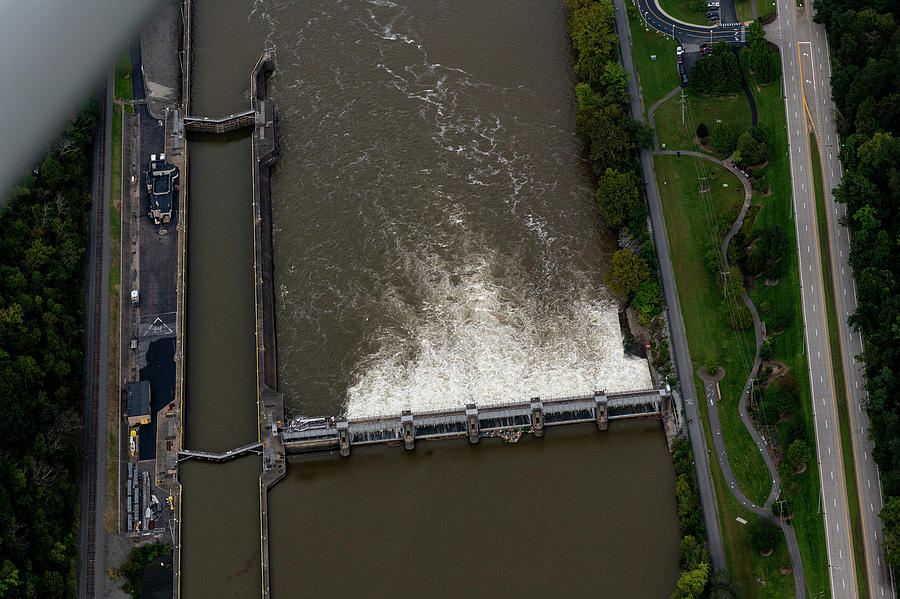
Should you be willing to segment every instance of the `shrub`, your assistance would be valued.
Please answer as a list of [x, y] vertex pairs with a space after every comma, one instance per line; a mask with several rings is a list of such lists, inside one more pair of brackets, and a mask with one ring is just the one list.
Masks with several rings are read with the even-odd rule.
[[808, 444], [803, 440], [798, 439], [792, 442], [789, 446], [786, 455], [788, 463], [796, 469], [798, 469], [805, 465], [809, 461], [811, 454]]
[[734, 330], [747, 330], [753, 323], [752, 315], [747, 307], [743, 305], [738, 305], [733, 308], [728, 318], [729, 324]]
[[709, 136], [709, 131], [707, 127], [704, 123], [700, 123], [697, 127], [697, 137], [701, 139], [701, 140]]
[[764, 301], [759, 304], [759, 308], [760, 312], [765, 313], [766, 313], [770, 312], [772, 308], [771, 303], [767, 301]]
[[797, 403], [796, 398], [786, 391], [778, 389], [773, 389], [770, 394], [768, 389], [767, 391], [767, 396], [771, 396], [766, 400], [773, 404], [780, 414], [787, 414], [792, 412], [795, 408]]
[[761, 273], [765, 266], [766, 262], [765, 258], [761, 252], [755, 251], [746, 255], [743, 265], [743, 270], [749, 275], [757, 275]]
[[769, 329], [773, 332], [783, 331], [787, 326], [788, 321], [786, 317], [782, 315], [776, 315], [769, 320], [767, 324]]
[[712, 376], [718, 373], [719, 365], [713, 358], [708, 358], [705, 363], [705, 370], [708, 375]]
[[769, 338], [767, 339], [760, 348], [759, 356], [763, 360], [769, 360], [772, 358], [774, 351], [774, 345]]
[[799, 419], [794, 419], [789, 424], [787, 432], [787, 439], [784, 440], [788, 445], [795, 440], [799, 439], [803, 440], [807, 439], [807, 435], [805, 423]]
[[776, 261], [768, 262], [763, 270], [763, 276], [768, 280], [777, 281], [781, 276], [782, 269], [780, 260]]
[[778, 465], [778, 472], [783, 482], [789, 481], [794, 474], [793, 469], [790, 465], [785, 462], [783, 462]]
[[767, 193], [770, 189], [770, 185], [764, 177], [754, 177], [751, 183], [751, 188], [755, 191], [761, 194]]
[[781, 539], [781, 533], [778, 528], [764, 521], [760, 520], [753, 524], [748, 531], [748, 541], [751, 548], [761, 554], [769, 554], [776, 548]]
[[760, 237], [757, 245], [768, 260], [779, 260], [787, 254], [790, 244], [788, 235], [782, 225], [774, 224], [764, 228], [760, 232]]

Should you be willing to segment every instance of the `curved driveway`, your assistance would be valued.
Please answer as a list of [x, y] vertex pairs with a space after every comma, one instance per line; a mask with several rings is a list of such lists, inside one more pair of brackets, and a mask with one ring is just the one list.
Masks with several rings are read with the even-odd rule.
[[720, 0], [720, 9], [723, 22], [716, 26], [705, 26], [687, 23], [673, 18], [661, 9], [656, 0], [638, 0], [638, 7], [643, 18], [653, 28], [665, 34], [672, 35], [680, 41], [688, 44], [713, 43], [717, 41], [726, 41], [730, 43], [741, 44], [745, 41], [745, 27], [737, 21], [733, 0]]

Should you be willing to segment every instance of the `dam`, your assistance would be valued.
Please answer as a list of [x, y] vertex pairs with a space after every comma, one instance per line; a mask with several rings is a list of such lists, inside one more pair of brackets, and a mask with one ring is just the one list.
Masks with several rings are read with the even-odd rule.
[[[512, 492], [519, 467], [543, 454], [552, 463], [577, 463], [585, 475], [568, 479], [564, 468], [547, 490], [531, 489], [534, 500], [552, 504], [582, 489], [586, 497], [603, 498], [618, 514], [627, 513], [629, 497], [653, 496], [652, 504], [627, 532], [606, 521], [601, 525], [626, 537], [665, 536], [666, 541], [652, 559], [673, 562], [662, 586], [670, 586], [678, 569], [671, 486], [659, 421], [672, 414], [672, 396], [666, 388], [653, 388], [644, 360], [623, 356], [616, 306], [599, 282], [595, 264], [602, 263], [615, 244], [583, 216], [596, 213], [579, 183], [564, 180], [573, 172], [582, 177], [578, 145], [572, 140], [570, 105], [557, 113], [528, 114], [527, 124], [550, 122], [554, 139], [545, 164], [533, 155], [529, 169], [545, 181], [518, 181], [522, 194], [488, 214], [490, 187], [486, 193], [478, 183], [439, 181], [433, 175], [468, 167], [444, 163], [413, 134], [386, 162], [371, 150], [340, 149], [348, 131], [322, 126], [326, 136], [310, 137], [295, 130], [329, 116], [310, 100], [292, 97], [294, 90], [341, 102], [342, 94], [323, 88], [318, 78], [333, 72], [294, 53], [287, 31], [303, 32], [304, 37], [316, 33], [302, 22], [328, 17], [330, 29], [343, 19], [328, 4], [291, 8], [286, 2], [256, 2], [256, 9], [189, 1], [188, 27], [207, 28], [191, 48], [188, 73], [206, 73], [185, 86], [195, 100], [185, 105], [172, 129], [199, 136], [191, 140], [191, 214], [199, 214], [202, 189], [220, 188], [216, 174], [249, 171], [249, 194], [218, 194], [214, 201], [239, 206], [249, 230], [249, 262], [233, 265], [248, 280], [251, 329], [227, 321], [206, 322], [208, 296], [198, 296], [195, 288], [181, 319], [226, 331], [234, 329], [229, 345], [206, 346], [207, 352], [229, 353], [231, 345], [250, 344], [254, 360], [245, 373], [222, 367], [212, 375], [228, 381], [210, 392], [196, 383], [179, 392], [189, 436], [180, 438], [171, 461], [178, 464], [179, 501], [176, 596], [290, 596], [293, 548], [305, 535], [288, 540], [287, 531], [309, 501], [334, 501], [337, 510], [321, 516], [337, 535], [352, 535], [353, 519], [319, 484], [352, 487], [362, 480], [390, 488], [396, 468], [411, 457], [436, 471], [415, 483], [399, 481], [408, 510], [425, 502], [434, 512], [462, 518], [455, 505], [418, 492], [474, 460], [498, 458], [492, 478], [479, 487], [500, 484]], [[555, 33], [525, 51], [528, 56], [553, 56], [551, 98], [512, 101], [518, 112], [563, 98], [570, 104], [568, 41]], [[209, 225], [197, 218], [185, 219], [188, 256], [217, 252], [197, 231]], [[212, 169], [198, 166], [213, 152], [200, 147], [236, 146], [236, 134], [250, 134], [236, 155]], [[415, 194], [423, 185], [431, 189], [419, 202], [408, 198], [387, 210], [388, 189], [374, 190], [355, 177]], [[189, 351], [179, 337], [179, 382], [209, 356]], [[439, 406], [410, 390], [429, 380], [456, 404]], [[378, 123], [403, 131], [422, 129], [394, 117], [347, 118], [344, 124]], [[378, 24], [375, 38], [393, 48], [418, 50]], [[539, 10], [521, 23], [528, 34], [548, 27], [545, 13]], [[410, 252], [407, 261], [380, 254], [381, 235], [394, 237], [387, 245]], [[508, 174], [492, 175], [493, 164], [476, 165], [480, 182], [493, 186]], [[411, 295], [436, 291], [419, 315], [405, 304]], [[512, 123], [482, 131], [487, 152]], [[485, 246], [472, 249], [445, 238], [444, 222], [451, 231]], [[416, 369], [396, 369], [391, 347], [411, 357]], [[245, 38], [255, 43], [229, 44], [223, 55], [213, 57], [214, 41]], [[462, 522], [483, 529], [477, 498]], [[552, 31], [565, 33], [564, 10], [550, 11]], [[456, 203], [431, 211], [436, 193], [449, 193]], [[349, 201], [312, 186], [343, 184]], [[605, 440], [627, 430], [643, 447]], [[402, 316], [417, 347], [395, 337]], [[436, 371], [462, 333], [461, 352]], [[329, 482], [325, 473], [335, 468], [355, 478]], [[406, 173], [428, 168], [416, 158], [435, 163], [435, 170], [404, 179]], [[381, 133], [361, 137], [373, 144], [395, 143]], [[414, 239], [426, 230], [437, 239], [435, 248]], [[369, 3], [375, 15], [393, 10], [392, 3]], [[382, 92], [365, 87], [373, 102], [386, 106]], [[269, 28], [276, 13], [284, 20], [282, 33]], [[407, 91], [417, 106], [430, 92]], [[592, 522], [567, 523], [598, 535]], [[371, 279], [370, 272], [385, 272], [386, 287]], [[296, 65], [305, 64], [303, 85], [296, 84]], [[509, 511], [535, 509], [520, 498]], [[500, 334], [493, 346], [475, 347], [473, 344]], [[389, 182], [367, 171], [378, 168], [396, 180]], [[349, 169], [342, 172], [311, 169], [320, 164]], [[518, 88], [504, 81], [499, 92], [508, 95]], [[540, 193], [550, 193], [552, 201], [530, 201]], [[346, 252], [346, 255], [311, 255], [310, 251]], [[295, 420], [296, 414], [335, 415]], [[199, 329], [187, 336], [188, 345], [203, 334]], [[385, 68], [398, 72], [388, 51]], [[357, 508], [376, 496], [357, 497]], [[526, 90], [545, 88], [527, 79]], [[317, 477], [308, 495], [306, 476]], [[358, 213], [367, 224], [347, 222]]]

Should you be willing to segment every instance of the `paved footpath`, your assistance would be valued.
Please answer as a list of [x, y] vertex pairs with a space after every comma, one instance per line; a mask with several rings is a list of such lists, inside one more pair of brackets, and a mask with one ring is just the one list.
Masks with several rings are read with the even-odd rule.
[[[722, 436], [718, 407], [719, 400], [716, 382], [725, 375], [722, 369], [713, 377], [708, 376], [702, 367], [696, 374], [704, 381], [707, 408], [714, 447], [721, 471], [734, 497], [745, 507], [783, 530], [794, 573], [795, 597], [805, 597], [805, 583], [802, 559], [794, 530], [788, 522], [776, 518], [771, 510], [771, 506], [778, 498], [781, 492], [776, 464], [769, 450], [769, 445], [752, 422], [747, 407], [752, 380], [756, 378], [761, 362], [759, 351], [765, 339], [763, 326], [756, 307], [746, 292], [741, 296], [752, 316], [755, 335], [755, 354], [754, 361], [738, 403], [738, 410], [741, 420], [760, 452], [772, 480], [772, 487], [764, 506], [758, 506], [748, 499], [738, 486], [730, 465]], [[745, 198], [737, 217], [724, 238], [720, 249], [724, 264], [728, 268], [728, 247], [733, 237], [741, 228], [752, 198], [752, 190], [750, 183], [730, 161], [724, 161], [701, 152], [672, 150], [653, 152], [658, 155], [686, 155], [708, 160], [729, 170], [740, 180], [744, 188]]]
[[[692, 367], [675, 282], [657, 184], [653, 172], [653, 159], [650, 151], [642, 149], [639, 153], [644, 176], [653, 236], [656, 247], [667, 310], [673, 360], [680, 382], [685, 414], [688, 420], [687, 429], [693, 453], [704, 522], [708, 539], [710, 558], [713, 568], [723, 569], [727, 567], [718, 516], [716, 498], [707, 455], [709, 454], [699, 417], [699, 411]], [[613, 0], [616, 11], [616, 27], [619, 34], [623, 65], [629, 75], [627, 88], [631, 98], [631, 112], [634, 118], [643, 121], [643, 111], [642, 100], [631, 55], [631, 37], [624, 0]]]

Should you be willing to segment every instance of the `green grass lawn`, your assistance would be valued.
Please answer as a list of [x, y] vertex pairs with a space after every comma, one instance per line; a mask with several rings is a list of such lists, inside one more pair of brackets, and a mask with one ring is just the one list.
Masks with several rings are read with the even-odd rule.
[[831, 258], [828, 244], [829, 234], [819, 154], [815, 136], [810, 132], [810, 154], [812, 158], [812, 177], [814, 182], [818, 231], [820, 243], [819, 249], [823, 271], [824, 288], [835, 397], [838, 409], [838, 418], [841, 429], [841, 445], [854, 549], [858, 587], [860, 592], [860, 597], [868, 597], [867, 568], [864, 557], [864, 544], [854, 463], [847, 397], [841, 357], [841, 350], [834, 295]]
[[[788, 321], [788, 328], [777, 337], [773, 359], [795, 373], [799, 382], [802, 411], [797, 416], [804, 422], [812, 455], [806, 472], [791, 478], [800, 485], [799, 491], [789, 496], [795, 507], [793, 524], [801, 551], [808, 594], [812, 596], [830, 595], [823, 520], [820, 511], [819, 475], [815, 455], [814, 431], [807, 361], [804, 342], [798, 267], [789, 162], [784, 104], [779, 79], [766, 86], [756, 85], [745, 71], [748, 82], [757, 104], [760, 123], [770, 128], [770, 159], [766, 169], [766, 177], [771, 186], [771, 194], [765, 197], [757, 197], [753, 200], [762, 207], [756, 218], [757, 226], [763, 227], [775, 223], [781, 224], [790, 234], [789, 264], [785, 264], [779, 284], [771, 287], [760, 284], [750, 293], [756, 305], [768, 300], [773, 310], [761, 316], [766, 321], [777, 315], [783, 315]], [[787, 424], [783, 421], [778, 426], [780, 438], [786, 438]]]
[[742, 93], [713, 97], [701, 95], [685, 89], [684, 121], [682, 118], [682, 106], [680, 94], [669, 99], [658, 108], [654, 115], [654, 123], [661, 148], [665, 143], [665, 149], [700, 150], [694, 141], [696, 137], [696, 126], [703, 122], [711, 131], [718, 121], [723, 121], [738, 135], [751, 126], [751, 114], [746, 98]]
[[[688, 342], [695, 371], [710, 358], [723, 366], [727, 374], [720, 384], [723, 399], [719, 407], [722, 431], [732, 468], [739, 485], [750, 500], [758, 504], [763, 503], [771, 488], [771, 480], [758, 450], [740, 419], [737, 408], [737, 401], [744, 386], [755, 354], [753, 331], [734, 331], [727, 322], [731, 306], [723, 301], [718, 281], [706, 270], [704, 257], [710, 247], [718, 247], [724, 234], [734, 220], [743, 201], [743, 188], [737, 178], [725, 169], [708, 161], [689, 157], [656, 156], [655, 165]], [[699, 167], [702, 175], [712, 176], [710, 197], [713, 215], [699, 199], [697, 179]], [[702, 381], [694, 379], [699, 391], [703, 388]]]
[[674, 18], [688, 23], [692, 23], [702, 25], [710, 25], [706, 17], [706, 2], [703, 2], [703, 9], [697, 12], [691, 8], [692, 0], [658, 0], [659, 6], [669, 15]]
[[[675, 60], [676, 43], [671, 36], [662, 34], [652, 28], [648, 27], [633, 4], [628, 4], [629, 25], [633, 41], [632, 56], [635, 68], [638, 74], [639, 84], [644, 104], [645, 115], [649, 107], [681, 84]], [[656, 56], [655, 60], [650, 58]]]
[[751, 3], [755, 0], [735, 0], [735, 3], [738, 20], [742, 22], [746, 22], [752, 20], [752, 12]]
[[[131, 65], [129, 52], [127, 49], [118, 57], [115, 68], [114, 91], [114, 98], [121, 100], [130, 100], [133, 98], [131, 80], [132, 65]], [[134, 108], [128, 105], [125, 110], [131, 114]]]
[[[720, 523], [727, 560], [730, 568], [730, 576], [735, 588], [734, 596], [749, 599], [784, 599], [795, 597], [792, 571], [782, 575], [781, 570], [790, 568], [791, 564], [783, 538], [771, 556], [764, 557], [750, 548], [747, 539], [748, 527], [758, 519], [757, 515], [740, 505], [731, 494], [719, 469], [712, 465], [713, 483], [716, 489]], [[739, 517], [747, 521], [747, 525], [742, 524], [736, 520]], [[712, 442], [707, 430], [707, 443]]]

